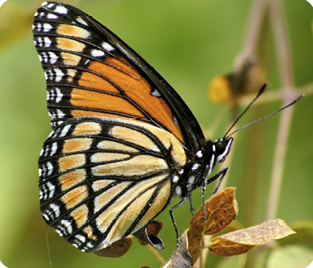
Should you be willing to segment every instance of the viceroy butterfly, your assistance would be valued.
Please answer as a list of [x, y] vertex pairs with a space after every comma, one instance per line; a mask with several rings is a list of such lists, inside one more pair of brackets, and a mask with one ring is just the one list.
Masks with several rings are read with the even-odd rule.
[[205, 186], [213, 180], [226, 174], [226, 168], [207, 180], [216, 162], [223, 162], [230, 150], [233, 139], [229, 136], [215, 141], [206, 140], [196, 118], [178, 94], [149, 64], [107, 28], [82, 11], [68, 4], [56, 2], [44, 2], [35, 15], [33, 25], [34, 43], [45, 74], [47, 86], [47, 105], [51, 120], [52, 131], [43, 146], [39, 160], [39, 172], [40, 204], [44, 219], [64, 238], [82, 251], [94, 252], [106, 247], [118, 240], [143, 228], [165, 209], [173, 195], [183, 199], [169, 211], [177, 233], [172, 211], [190, 198], [194, 189]]

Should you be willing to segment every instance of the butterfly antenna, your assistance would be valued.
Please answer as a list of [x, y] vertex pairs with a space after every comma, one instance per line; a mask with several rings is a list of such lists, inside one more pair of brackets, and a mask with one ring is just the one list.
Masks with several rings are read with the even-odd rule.
[[[301, 100], [304, 96], [304, 94], [302, 94], [302, 95], [290, 103], [278, 110], [264, 117], [250, 123], [238, 129], [230, 134], [226, 137], [224, 138], [226, 139], [233, 135], [235, 133], [245, 128], [261, 121], [274, 115], [291, 106], [295, 104]], [[253, 99], [252, 103], [254, 101]], [[249, 104], [248, 108], [250, 106]], [[246, 108], [245, 112], [247, 110]], [[237, 119], [236, 122], [238, 121]]]
[[264, 91], [266, 89], [267, 85], [266, 82], [261, 88], [260, 90], [256, 96], [250, 103], [246, 108], [237, 118], [225, 134], [224, 137], [224, 139], [226, 139], [232, 135], [239, 130], [239, 129], [229, 135], [227, 135], [240, 119], [247, 111], [251, 106], [258, 98]]

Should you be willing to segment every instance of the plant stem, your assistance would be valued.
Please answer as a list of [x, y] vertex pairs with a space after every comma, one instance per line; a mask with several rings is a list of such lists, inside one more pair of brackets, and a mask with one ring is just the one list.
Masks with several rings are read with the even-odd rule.
[[[293, 89], [293, 78], [291, 60], [291, 53], [285, 20], [283, 14], [282, 4], [280, 0], [273, 0], [269, 2], [269, 11], [271, 23], [273, 27], [275, 40], [276, 40], [276, 48], [279, 60], [279, 65], [281, 77], [282, 91], [282, 96], [284, 104], [285, 105], [295, 98], [296, 95]], [[266, 219], [274, 219], [276, 216], [278, 208], [280, 196], [280, 191], [282, 183], [285, 160], [285, 155], [287, 147], [287, 141], [291, 123], [291, 119], [293, 112], [293, 107], [290, 107], [281, 115], [279, 124], [278, 133], [276, 141], [276, 146], [274, 154], [273, 168], [272, 170], [269, 196], [267, 206]]]

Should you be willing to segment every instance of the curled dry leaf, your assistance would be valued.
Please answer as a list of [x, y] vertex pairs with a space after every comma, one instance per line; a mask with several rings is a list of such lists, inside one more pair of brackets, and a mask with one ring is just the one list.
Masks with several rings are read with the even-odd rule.
[[256, 245], [260, 245], [264, 244], [268, 242], [272, 239], [280, 239], [295, 233], [293, 230], [288, 227], [284, 221], [280, 219], [274, 220], [269, 220], [255, 226], [228, 233], [215, 238], [212, 240], [212, 244], [208, 246], [209, 249], [213, 254], [221, 256], [231, 256], [240, 254], [244, 253], [248, 251]]
[[208, 220], [204, 221], [203, 206], [198, 210], [192, 218], [190, 222], [190, 228], [196, 230], [201, 233], [208, 235], [217, 234], [228, 226], [233, 220], [237, 215], [237, 204], [235, 198], [235, 187], [229, 187], [218, 193], [214, 195], [206, 201], [206, 214]]
[[94, 253], [99, 256], [106, 257], [119, 257], [125, 254], [129, 249], [132, 243], [132, 235], [130, 235], [126, 237], [119, 240], [107, 247], [98, 251], [95, 251]]
[[163, 241], [157, 236], [163, 226], [163, 224], [161, 221], [153, 220], [148, 225], [132, 234], [138, 239], [138, 241], [141, 245], [145, 245], [149, 244], [153, 246], [154, 248], [159, 249], [164, 249]]

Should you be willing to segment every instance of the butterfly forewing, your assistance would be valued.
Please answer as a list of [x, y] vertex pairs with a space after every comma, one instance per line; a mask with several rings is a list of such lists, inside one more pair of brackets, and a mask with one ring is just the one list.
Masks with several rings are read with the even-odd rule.
[[48, 109], [52, 118], [51, 123], [53, 128], [62, 123], [69, 118], [85, 116], [97, 116], [135, 120], [148, 123], [166, 129], [172, 133], [189, 148], [196, 150], [200, 149], [199, 140], [204, 139], [199, 126], [189, 109], [177, 94], [161, 76], [123, 42], [106, 28], [86, 14], [72, 6], [65, 4], [48, 2], [36, 12], [33, 28], [35, 45], [46, 76], [48, 97]]

